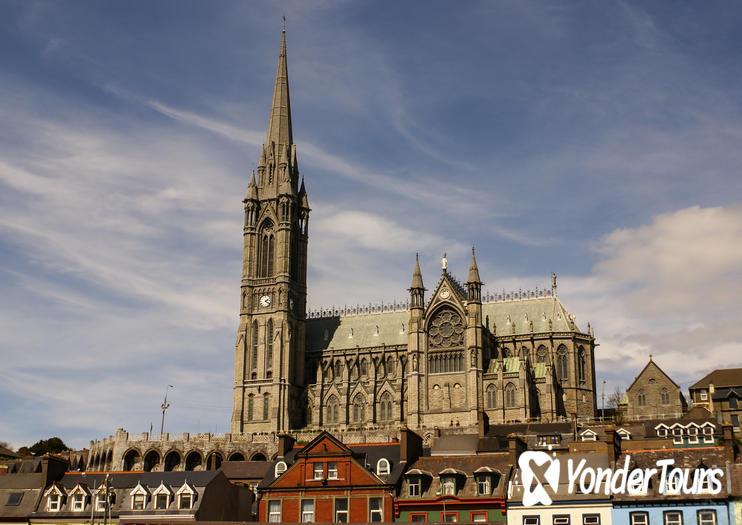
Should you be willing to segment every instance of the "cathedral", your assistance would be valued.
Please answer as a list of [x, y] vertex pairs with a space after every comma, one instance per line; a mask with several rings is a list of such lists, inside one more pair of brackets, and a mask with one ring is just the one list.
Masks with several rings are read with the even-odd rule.
[[408, 428], [421, 431], [443, 426], [474, 427], [483, 419], [491, 424], [521, 421], [556, 421], [573, 417], [591, 419], [596, 414], [594, 340], [589, 324], [583, 332], [557, 298], [556, 276], [552, 276], [552, 289], [484, 296], [474, 249], [465, 283], [460, 281], [448, 270], [445, 254], [434, 286], [426, 289], [417, 259], [412, 265], [409, 299], [403, 304], [349, 308], [308, 313], [306, 298], [310, 207], [306, 188], [297, 165], [297, 148], [293, 141], [285, 37], [283, 32], [266, 139], [244, 200], [243, 256], [239, 323], [235, 351], [234, 392], [231, 435], [324, 429], [339, 432]]

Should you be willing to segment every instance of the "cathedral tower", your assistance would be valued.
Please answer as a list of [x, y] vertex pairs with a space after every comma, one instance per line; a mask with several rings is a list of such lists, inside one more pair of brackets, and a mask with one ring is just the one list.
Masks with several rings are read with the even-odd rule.
[[304, 352], [306, 309], [307, 241], [309, 208], [304, 182], [300, 184], [295, 145], [293, 141], [284, 30], [282, 37], [266, 140], [261, 152], [256, 174], [252, 172], [244, 202], [243, 254], [240, 313], [235, 359], [234, 399], [231, 433], [278, 431], [301, 427], [303, 414]]

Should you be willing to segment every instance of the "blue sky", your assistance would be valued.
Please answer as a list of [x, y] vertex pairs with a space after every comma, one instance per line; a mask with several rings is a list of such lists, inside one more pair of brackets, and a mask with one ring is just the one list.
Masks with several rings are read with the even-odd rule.
[[309, 301], [311, 306], [403, 299], [417, 251], [427, 285], [437, 281], [441, 253], [448, 252], [450, 269], [465, 278], [470, 245], [476, 245], [484, 285], [491, 291], [548, 286], [552, 270], [559, 275], [559, 295], [582, 327], [590, 320], [598, 340], [597, 380], [626, 386], [651, 355], [683, 387], [714, 367], [742, 365], [738, 332], [742, 286], [742, 71], [739, 66], [742, 9], [736, 2], [548, 2], [519, 0], [510, 2], [3, 2], [0, 7], [0, 321], [3, 380], [0, 384], [1, 439], [18, 447], [55, 434], [79, 448], [122, 427], [134, 433], [158, 428], [164, 386], [172, 384], [166, 431], [228, 432], [241, 257], [242, 198], [265, 135], [280, 38], [281, 16], [285, 13], [295, 143], [310, 199]]

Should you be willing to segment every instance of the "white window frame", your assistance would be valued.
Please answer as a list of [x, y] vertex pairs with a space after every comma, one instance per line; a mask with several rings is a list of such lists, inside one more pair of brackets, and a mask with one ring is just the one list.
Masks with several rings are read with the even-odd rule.
[[314, 513], [315, 508], [313, 499], [302, 499], [300, 503], [301, 521], [303, 523], [315, 522]]
[[706, 401], [708, 400], [708, 396], [707, 392], [703, 391], [701, 391], [700, 394], [700, 400], [702, 401]]
[[96, 496], [95, 500], [96, 510], [98, 512], [104, 512], [106, 509], [106, 493], [104, 492], [99, 492]]
[[714, 432], [714, 428], [712, 424], [707, 424], [703, 427], [704, 443], [712, 443], [714, 442], [714, 438], [713, 434]]
[[628, 430], [621, 428], [616, 432], [621, 436], [621, 439], [626, 440], [630, 440], [631, 438], [631, 434]]
[[313, 466], [313, 475], [312, 479], [315, 480], [322, 480], [324, 477], [324, 464], [322, 463], [314, 463]]
[[[702, 509], [697, 512], [698, 525], [716, 525], [717, 521], [716, 512], [714, 509]], [[711, 519], [706, 519], [703, 515], [708, 513]]]
[[597, 433], [589, 429], [587, 429], [581, 433], [581, 441], [597, 441]]
[[630, 512], [630, 525], [649, 525], [649, 517], [647, 512], [642, 511], [640, 512]]
[[408, 481], [408, 496], [413, 497], [420, 497], [422, 490], [422, 480], [420, 476], [411, 477]]
[[275, 464], [274, 471], [274, 477], [276, 477], [277, 478], [287, 470], [287, 464], [283, 461], [279, 461]]
[[683, 525], [683, 512], [676, 510], [669, 511], [665, 511], [663, 514], [663, 525]]
[[[369, 522], [384, 522], [384, 517], [383, 512], [384, 506], [383, 499], [380, 497], [370, 497], [369, 500]], [[378, 502], [378, 508], [373, 508], [372, 504], [375, 502]], [[376, 514], [379, 519], [374, 519]]]
[[[176, 510], [188, 510], [192, 509], [197, 495], [195, 490], [191, 487], [190, 487], [187, 482], [180, 487], [176, 493], [177, 501], [177, 506]], [[188, 496], [188, 506], [184, 506], [184, 496]]]
[[482, 496], [487, 496], [491, 494], [492, 487], [491, 476], [488, 474], [479, 474], [476, 476], [477, 488], [477, 495]]
[[[170, 501], [170, 495], [166, 492], [161, 492], [154, 494], [154, 510], [165, 510], [169, 507]], [[165, 503], [164, 507], [160, 505], [160, 499], [161, 495], [165, 497]]]
[[455, 476], [451, 475], [444, 475], [441, 479], [441, 495], [456, 495], [456, 480]]
[[684, 429], [680, 426], [675, 426], [672, 428], [673, 444], [683, 444], [683, 431]]
[[540, 525], [540, 516], [534, 516], [530, 515], [532, 516], [523, 516], [523, 525]]
[[688, 433], [688, 443], [691, 444], [697, 444], [699, 443], [698, 434], [698, 427], [692, 424], [687, 427]]
[[59, 511], [61, 507], [62, 500], [62, 496], [59, 492], [54, 492], [50, 494], [49, 493], [47, 508], [50, 511]]
[[268, 522], [281, 522], [281, 500], [268, 500]]
[[386, 475], [390, 474], [391, 470], [390, 462], [386, 458], [382, 458], [377, 461], [376, 470], [376, 474], [380, 476], [381, 475]]
[[585, 525], [600, 525], [600, 514], [583, 514], [582, 517], [582, 524]]
[[553, 516], [553, 525], [570, 525], [570, 516], [568, 515], [557, 515]]
[[[335, 498], [334, 503], [334, 523], [348, 523], [349, 515], [348, 498]], [[344, 509], [338, 509], [338, 502], [344, 502]]]
[[339, 479], [338, 474], [338, 464], [335, 462], [329, 462], [327, 465], [327, 479], [330, 480], [335, 480]]
[[[134, 510], [142, 510], [146, 507], [147, 501], [147, 495], [144, 493], [139, 492], [132, 494], [131, 509]], [[141, 503], [141, 508], [138, 507]]]
[[668, 428], [664, 425], [659, 425], [656, 429], [657, 435], [662, 438], [666, 438], [668, 434]]
[[80, 489], [72, 494], [71, 510], [75, 511], [79, 511], [84, 510], [85, 506], [85, 494]]

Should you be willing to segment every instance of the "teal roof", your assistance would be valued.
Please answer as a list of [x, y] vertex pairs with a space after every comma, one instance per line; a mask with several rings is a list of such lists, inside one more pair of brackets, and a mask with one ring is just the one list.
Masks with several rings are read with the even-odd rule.
[[[407, 345], [409, 314], [408, 310], [394, 311], [307, 319], [306, 325], [307, 335], [307, 350], [312, 351], [331, 349], [346, 349], [375, 347], [385, 345]], [[496, 336], [531, 334], [531, 321], [535, 333], [549, 332], [549, 320], [553, 321], [551, 331], [560, 332], [581, 332], [576, 324], [574, 329], [570, 326], [569, 313], [555, 297], [534, 298], [482, 303], [483, 320], [488, 318], [490, 331], [494, 329]]]

